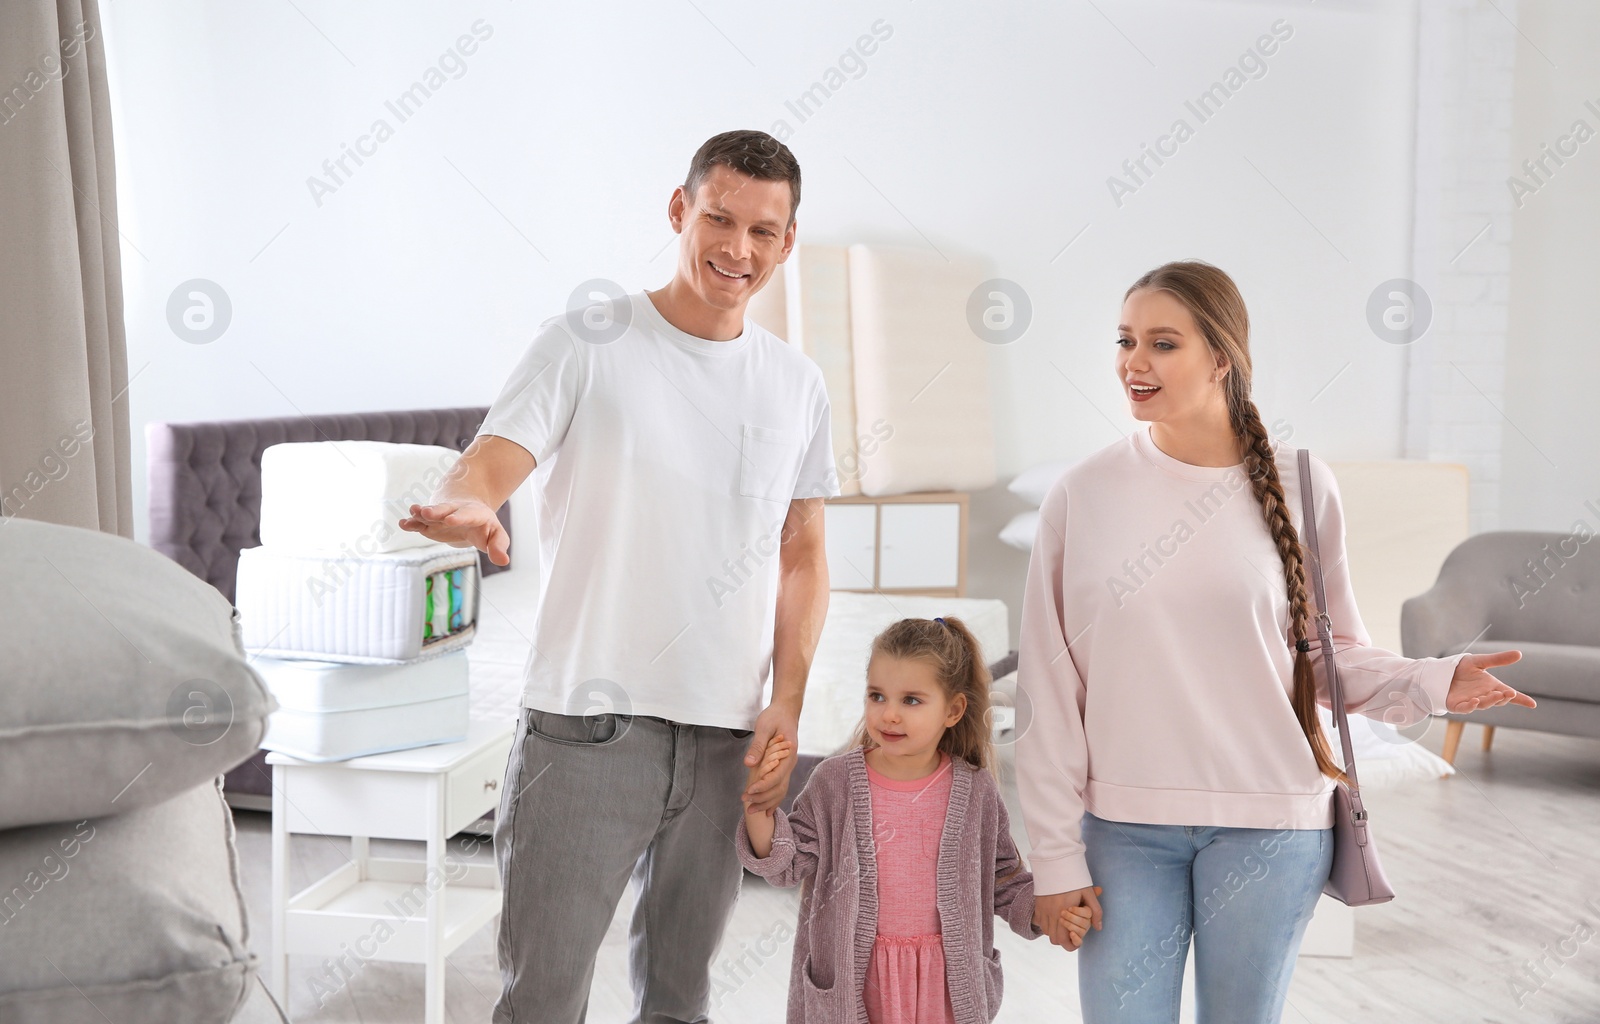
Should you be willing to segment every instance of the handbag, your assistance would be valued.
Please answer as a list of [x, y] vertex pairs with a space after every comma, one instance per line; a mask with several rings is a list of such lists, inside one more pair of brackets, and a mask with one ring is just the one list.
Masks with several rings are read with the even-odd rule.
[[1311, 552], [1310, 565], [1317, 614], [1315, 620], [1326, 671], [1325, 675], [1348, 782], [1337, 782], [1334, 794], [1334, 855], [1329, 877], [1322, 891], [1351, 907], [1378, 904], [1392, 900], [1396, 894], [1383, 873], [1367, 812], [1362, 802], [1342, 690], [1334, 655], [1331, 621], [1326, 610], [1326, 599], [1318, 545], [1308, 449], [1296, 450], [1303, 510], [1302, 527]]

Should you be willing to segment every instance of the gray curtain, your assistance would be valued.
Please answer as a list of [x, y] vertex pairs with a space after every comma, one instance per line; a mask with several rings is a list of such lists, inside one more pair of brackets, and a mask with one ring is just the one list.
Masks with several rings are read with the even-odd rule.
[[95, 0], [3, 0], [0, 4], [0, 336], [0, 513], [132, 536], [131, 467], [128, 384], [111, 127], [101, 23]]

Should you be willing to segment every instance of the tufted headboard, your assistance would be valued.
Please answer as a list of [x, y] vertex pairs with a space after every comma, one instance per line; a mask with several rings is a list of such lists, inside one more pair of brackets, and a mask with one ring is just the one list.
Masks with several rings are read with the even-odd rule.
[[[230, 602], [234, 601], [238, 555], [242, 549], [259, 545], [261, 491], [260, 462], [265, 447], [282, 442], [360, 440], [440, 445], [463, 451], [472, 441], [487, 412], [487, 407], [320, 415], [188, 423], [151, 423], [147, 429], [150, 546], [214, 585]], [[509, 568], [494, 565], [480, 553], [480, 569], [485, 576]], [[497, 513], [508, 534], [512, 527], [509, 501]]]

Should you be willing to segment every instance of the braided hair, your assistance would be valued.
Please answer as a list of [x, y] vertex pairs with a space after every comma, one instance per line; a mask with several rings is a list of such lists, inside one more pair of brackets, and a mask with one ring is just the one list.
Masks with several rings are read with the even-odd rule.
[[1166, 291], [1188, 308], [1214, 356], [1227, 361], [1228, 368], [1220, 383], [1249, 481], [1281, 560], [1290, 611], [1290, 634], [1294, 642], [1293, 707], [1321, 773], [1346, 782], [1345, 775], [1333, 758], [1327, 735], [1320, 721], [1308, 634], [1311, 617], [1303, 548], [1288, 511], [1271, 440], [1250, 396], [1252, 367], [1249, 351], [1249, 320], [1245, 304], [1235, 282], [1222, 270], [1200, 260], [1165, 263], [1140, 277], [1125, 293], [1126, 297], [1144, 288]]

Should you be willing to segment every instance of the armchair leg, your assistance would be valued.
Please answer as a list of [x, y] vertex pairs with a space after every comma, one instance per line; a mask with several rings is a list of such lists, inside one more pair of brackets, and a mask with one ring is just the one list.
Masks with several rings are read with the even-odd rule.
[[1453, 720], [1448, 722], [1441, 755], [1447, 763], [1453, 764], [1461, 739], [1465, 723]]
[[1495, 726], [1484, 726], [1484, 731], [1482, 745], [1482, 750], [1486, 752], [1490, 751], [1495, 731]]

